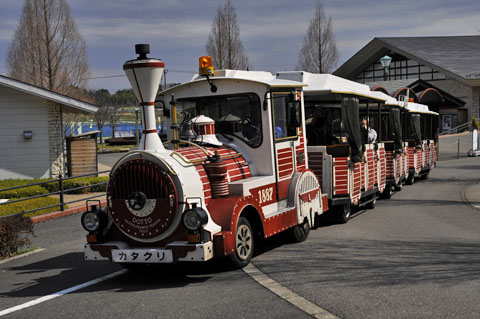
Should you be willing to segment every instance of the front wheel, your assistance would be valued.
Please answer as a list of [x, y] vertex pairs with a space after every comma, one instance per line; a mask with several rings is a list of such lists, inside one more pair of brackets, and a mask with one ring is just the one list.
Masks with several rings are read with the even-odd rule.
[[254, 240], [252, 228], [248, 220], [244, 217], [240, 217], [238, 221], [237, 226], [235, 237], [235, 248], [233, 253], [229, 256], [231, 264], [236, 268], [242, 268], [246, 266], [250, 261], [253, 255], [254, 245]]

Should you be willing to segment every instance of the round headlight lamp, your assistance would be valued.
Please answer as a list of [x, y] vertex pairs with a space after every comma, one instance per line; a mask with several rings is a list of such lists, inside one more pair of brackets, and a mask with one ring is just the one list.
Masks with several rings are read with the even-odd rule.
[[208, 220], [208, 215], [206, 211], [199, 207], [194, 207], [192, 208], [187, 210], [183, 213], [182, 217], [182, 221], [184, 225], [188, 230], [192, 231], [199, 230], [203, 225], [207, 224]]
[[83, 214], [81, 218], [82, 225], [84, 229], [90, 232], [94, 232], [98, 230], [100, 227], [101, 222], [100, 217], [96, 211], [88, 211]]

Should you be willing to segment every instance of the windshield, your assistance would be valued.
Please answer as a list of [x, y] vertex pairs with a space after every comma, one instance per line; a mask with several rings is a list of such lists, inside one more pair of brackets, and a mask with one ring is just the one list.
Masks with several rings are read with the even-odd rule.
[[187, 113], [191, 119], [198, 115], [203, 115], [212, 118], [215, 122], [215, 128], [216, 134], [235, 136], [253, 148], [260, 146], [262, 142], [261, 107], [258, 95], [253, 93], [247, 93], [243, 94], [227, 95], [190, 98], [181, 99], [177, 100], [177, 112], [181, 121]]

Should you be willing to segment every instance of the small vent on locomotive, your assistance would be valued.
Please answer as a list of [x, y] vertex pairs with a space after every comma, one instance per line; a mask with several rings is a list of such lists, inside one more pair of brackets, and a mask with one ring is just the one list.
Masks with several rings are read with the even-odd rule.
[[131, 160], [121, 165], [114, 173], [111, 182], [111, 189], [109, 189], [109, 196], [112, 196], [112, 199], [128, 199], [129, 194], [133, 192], [143, 192], [148, 199], [157, 199], [168, 198], [171, 191], [167, 173], [156, 164], [147, 160]]

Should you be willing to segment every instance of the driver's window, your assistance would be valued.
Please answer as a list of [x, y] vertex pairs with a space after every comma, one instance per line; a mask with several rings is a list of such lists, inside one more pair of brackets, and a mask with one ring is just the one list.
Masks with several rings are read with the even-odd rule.
[[299, 101], [295, 101], [295, 100], [290, 93], [280, 94], [275, 94], [274, 92], [273, 99], [274, 127], [275, 133], [275, 139], [279, 140], [295, 138], [298, 136], [298, 127], [300, 126], [299, 119]]
[[215, 121], [215, 128], [216, 134], [231, 136], [235, 136], [254, 148], [259, 147], [262, 143], [262, 124], [260, 100], [257, 94], [251, 93], [242, 93], [244, 94], [214, 96], [191, 98], [186, 98], [177, 100], [177, 113], [182, 112], [189, 114], [184, 118], [192, 118], [197, 115], [204, 115], [211, 118]]

